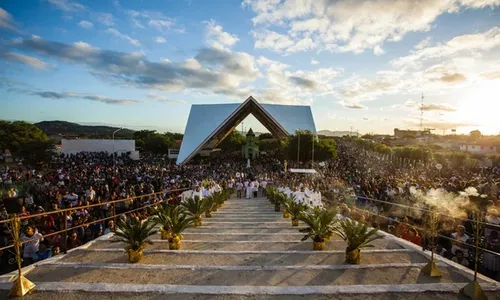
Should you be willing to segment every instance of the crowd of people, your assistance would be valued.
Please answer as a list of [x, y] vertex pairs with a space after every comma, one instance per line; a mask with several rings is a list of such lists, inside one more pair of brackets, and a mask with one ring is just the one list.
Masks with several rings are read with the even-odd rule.
[[[287, 188], [291, 191], [302, 191], [321, 195], [324, 205], [339, 205], [342, 213], [385, 230], [425, 248], [430, 245], [424, 229], [428, 213], [413, 213], [427, 209], [430, 205], [418, 201], [415, 190], [421, 195], [437, 190], [456, 194], [472, 187], [489, 200], [486, 218], [488, 225], [480, 242], [483, 248], [500, 254], [498, 235], [500, 228], [500, 168], [455, 168], [445, 165], [438, 169], [433, 164], [398, 160], [363, 149], [348, 139], [337, 140], [338, 154], [334, 160], [314, 164], [314, 168], [318, 171], [316, 175], [285, 172], [288, 167], [311, 167], [311, 163], [297, 164], [291, 161], [285, 163], [282, 158], [272, 153], [262, 155], [249, 166], [239, 153], [221, 155], [179, 166], [163, 156], [142, 154], [140, 160], [134, 161], [123, 155], [114, 158], [106, 153], [80, 153], [75, 155], [54, 157], [50, 170], [13, 169], [1, 171], [2, 186], [9, 189], [1, 207], [0, 219], [8, 219], [8, 201], [19, 203], [21, 215], [42, 214], [23, 223], [24, 229], [23, 240], [46, 235], [68, 228], [105, 218], [166, 199], [179, 199], [183, 189], [192, 189], [196, 192], [207, 183], [234, 188], [240, 198], [252, 198], [264, 192], [263, 185], [270, 184]], [[23, 251], [25, 264], [44, 259], [80, 245], [114, 230], [114, 221], [109, 220], [77, 228], [68, 233], [66, 242], [61, 233], [25, 244]], [[438, 253], [463, 265], [472, 267], [473, 249], [466, 245], [474, 243], [473, 224], [470, 212], [464, 211], [465, 215], [441, 219], [439, 224]], [[481, 272], [499, 280], [500, 274], [500, 257], [486, 251], [481, 256]], [[9, 265], [13, 254], [8, 251], [2, 251], [0, 260], [1, 270], [15, 270], [15, 265]], [[135, 211], [126, 218], [147, 218], [147, 209]], [[59, 213], [44, 216], [43, 212], [56, 211], [70, 208], [64, 221]], [[0, 246], [8, 244], [8, 233], [3, 225], [0, 240]], [[130, 199], [114, 205], [107, 202], [118, 199]], [[90, 204], [103, 204], [90, 208], [78, 208]], [[413, 209], [403, 209], [392, 204], [406, 205]]]

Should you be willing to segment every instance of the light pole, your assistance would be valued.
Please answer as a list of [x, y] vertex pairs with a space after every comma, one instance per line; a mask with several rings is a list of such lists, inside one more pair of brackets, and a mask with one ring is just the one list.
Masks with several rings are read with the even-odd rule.
[[113, 155], [113, 171], [114, 175], [116, 175], [115, 166], [115, 142], [114, 144], [115, 138], [115, 134], [119, 131], [123, 129], [123, 127], [120, 127], [120, 128], [114, 131], [112, 135], [112, 139]]

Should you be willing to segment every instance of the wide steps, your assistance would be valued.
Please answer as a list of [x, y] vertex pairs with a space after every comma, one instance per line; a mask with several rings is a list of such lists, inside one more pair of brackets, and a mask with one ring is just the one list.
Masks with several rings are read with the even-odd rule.
[[[182, 251], [174, 251], [167, 253], [145, 253], [144, 257], [140, 264], [146, 264], [176, 266], [190, 265], [205, 266], [282, 266], [339, 265], [344, 264], [345, 258], [343, 251], [336, 253], [317, 252], [313, 254], [295, 253], [270, 253], [266, 252], [258, 254], [249, 254], [243, 255], [239, 253], [226, 254], [204, 253], [203, 252], [197, 253]], [[405, 251], [379, 252], [374, 252], [367, 250], [371, 252], [364, 253], [362, 259], [363, 264], [413, 263], [425, 263], [428, 259], [417, 253]], [[127, 263], [127, 257], [123, 251], [109, 252], [79, 251], [74, 251], [67, 256], [63, 262], [76, 264], [87, 263], [104, 263], [111, 264], [122, 263]]]
[[467, 282], [466, 278], [448, 268], [442, 268], [442, 277], [438, 279], [421, 275], [420, 270], [424, 264], [416, 266], [396, 267], [388, 267], [382, 268], [378, 265], [363, 265], [369, 268], [330, 270], [326, 269], [314, 270], [301, 266], [300, 270], [234, 270], [170, 269], [166, 270], [129, 268], [119, 269], [97, 268], [79, 268], [55, 266], [54, 267], [44, 266], [37, 268], [28, 274], [28, 279], [37, 282], [77, 282], [86, 283], [151, 284], [241, 286], [313, 286], [346, 285], [399, 284], [428, 283]]

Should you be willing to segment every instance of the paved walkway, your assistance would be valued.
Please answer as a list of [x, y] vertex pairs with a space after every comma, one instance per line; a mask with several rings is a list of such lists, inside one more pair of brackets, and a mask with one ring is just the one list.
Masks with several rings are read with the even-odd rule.
[[[435, 279], [420, 274], [420, 270], [428, 261], [427, 257], [398, 240], [388, 236], [373, 243], [375, 247], [363, 250], [363, 260], [361, 266], [344, 265], [345, 242], [335, 237], [327, 245], [326, 250], [321, 252], [312, 251], [312, 241], [301, 242], [302, 235], [289, 219], [283, 219], [281, 213], [274, 212], [274, 206], [265, 198], [247, 200], [231, 198], [212, 218], [203, 218], [203, 226], [189, 229], [184, 233], [183, 249], [179, 251], [169, 251], [167, 242], [160, 240], [159, 234], [153, 237], [154, 245], [148, 247], [140, 264], [129, 264], [121, 243], [111, 243], [104, 238], [84, 246], [66, 255], [47, 261], [31, 270], [26, 276], [38, 285], [36, 291], [29, 299], [165, 299], [314, 299], [387, 299], [388, 294], [395, 299], [430, 299], [422, 296], [443, 299], [456, 299], [456, 293], [468, 280], [461, 271], [440, 261], [443, 278]], [[484, 287], [492, 288], [493, 284], [485, 282]], [[9, 284], [3, 283], [1, 287], [6, 290]]]

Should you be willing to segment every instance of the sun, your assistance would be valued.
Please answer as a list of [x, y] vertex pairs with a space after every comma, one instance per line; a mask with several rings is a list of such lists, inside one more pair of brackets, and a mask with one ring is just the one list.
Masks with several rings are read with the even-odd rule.
[[498, 134], [500, 131], [500, 121], [498, 117], [498, 113], [500, 110], [500, 80], [493, 80], [489, 81], [484, 81], [467, 91], [458, 102], [457, 112], [450, 114], [450, 121], [461, 123], [470, 124], [469, 128], [478, 129], [485, 134]]

